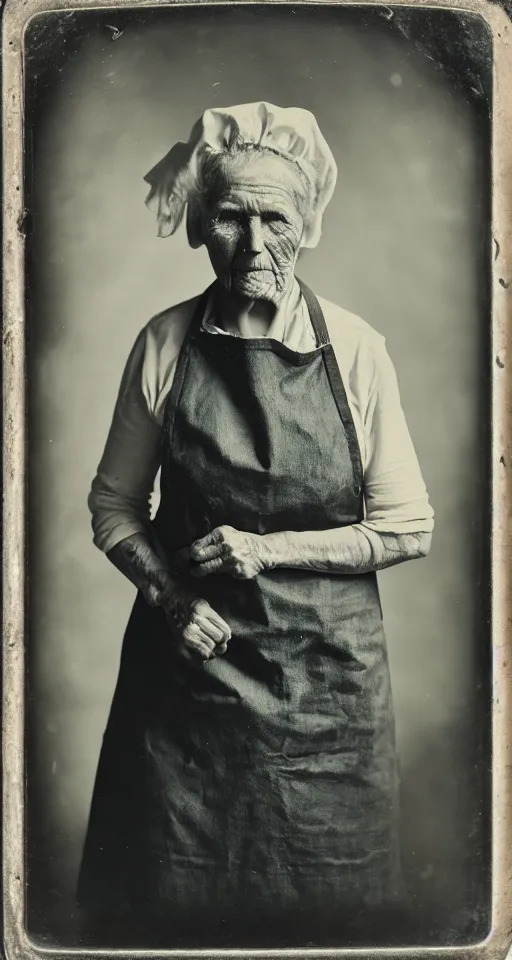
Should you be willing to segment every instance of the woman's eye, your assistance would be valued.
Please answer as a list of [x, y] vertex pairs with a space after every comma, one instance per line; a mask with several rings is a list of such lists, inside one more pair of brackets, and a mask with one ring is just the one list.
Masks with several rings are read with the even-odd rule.
[[237, 217], [235, 212], [231, 211], [222, 211], [217, 214], [216, 218], [216, 222], [225, 223], [233, 223], [237, 222]]
[[287, 223], [286, 217], [282, 214], [275, 211], [271, 211], [263, 214], [261, 218], [263, 222], [268, 223]]

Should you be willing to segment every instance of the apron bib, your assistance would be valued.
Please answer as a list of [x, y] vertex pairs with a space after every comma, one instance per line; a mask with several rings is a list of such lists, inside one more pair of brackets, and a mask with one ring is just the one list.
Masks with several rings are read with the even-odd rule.
[[[161, 610], [150, 609], [139, 594], [125, 634], [119, 677], [99, 763], [80, 880], [80, 900], [92, 916], [106, 915], [114, 942], [125, 942], [136, 916], [144, 944], [156, 928], [163, 944], [260, 943], [337, 943], [370, 928], [402, 898], [398, 840], [398, 779], [389, 673], [376, 575], [334, 575], [278, 568], [245, 582], [221, 574], [193, 581], [194, 587], [233, 628], [227, 654], [207, 663], [184, 661], [172, 646]], [[200, 301], [179, 358], [164, 422], [160, 507], [153, 525], [168, 556], [222, 524], [260, 534], [288, 530], [322, 530], [356, 523], [363, 519], [362, 464], [352, 416], [318, 300], [301, 284], [317, 339], [317, 348], [302, 355], [271, 339], [244, 339], [205, 332], [202, 327], [207, 294]]]

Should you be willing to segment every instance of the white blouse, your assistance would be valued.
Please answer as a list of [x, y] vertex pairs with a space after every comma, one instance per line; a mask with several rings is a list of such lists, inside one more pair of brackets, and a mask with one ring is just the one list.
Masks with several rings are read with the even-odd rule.
[[[124, 372], [105, 449], [89, 497], [95, 544], [106, 553], [127, 536], [147, 530], [151, 499], [160, 465], [160, 445], [165, 403], [172, 385], [180, 349], [197, 303], [197, 298], [173, 307], [151, 319], [139, 335], [131, 352]], [[365, 518], [362, 526], [377, 532], [406, 533], [430, 532], [433, 528], [433, 514], [401, 406], [395, 371], [386, 350], [384, 338], [362, 320], [322, 298], [318, 298], [323, 310], [328, 331], [344, 384], [359, 443], [364, 473]], [[308, 310], [296, 283], [286, 301], [282, 303], [266, 335], [285, 344], [294, 351], [305, 352], [315, 348], [316, 342]], [[255, 336], [253, 331], [239, 327], [235, 329], [217, 322], [211, 297], [202, 326], [211, 335]]]

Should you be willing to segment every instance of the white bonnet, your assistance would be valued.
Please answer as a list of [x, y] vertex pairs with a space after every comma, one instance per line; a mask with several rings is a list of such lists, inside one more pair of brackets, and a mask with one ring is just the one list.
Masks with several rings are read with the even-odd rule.
[[[166, 237], [174, 234], [181, 222], [187, 205], [193, 196], [202, 157], [211, 152], [220, 153], [240, 144], [268, 149], [296, 163], [312, 182], [314, 190], [313, 209], [306, 228], [302, 246], [315, 247], [320, 239], [322, 216], [333, 193], [337, 175], [336, 163], [312, 113], [301, 108], [282, 108], [262, 101], [225, 108], [207, 109], [193, 127], [188, 142], [178, 142], [169, 152], [144, 178], [151, 188], [146, 200], [147, 205], [157, 216], [159, 237]], [[189, 209], [187, 224], [189, 242], [194, 248], [202, 245], [202, 236]]]

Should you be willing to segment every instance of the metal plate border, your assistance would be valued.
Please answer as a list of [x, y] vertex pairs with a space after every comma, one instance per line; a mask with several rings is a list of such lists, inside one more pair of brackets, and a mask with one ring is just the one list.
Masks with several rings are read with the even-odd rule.
[[[163, 950], [114, 950], [43, 948], [31, 942], [25, 929], [24, 775], [25, 617], [26, 386], [24, 313], [25, 295], [23, 217], [23, 71], [24, 31], [30, 19], [40, 13], [54, 11], [207, 5], [231, 5], [239, 0], [130, 0], [7, 0], [3, 16], [3, 132], [4, 234], [3, 411], [4, 491], [3, 514], [3, 853], [4, 947], [7, 960], [65, 960], [73, 958], [181, 958], [310, 958], [356, 958], [402, 960], [499, 960], [506, 957], [512, 945], [512, 520], [512, 380], [507, 367], [512, 364], [512, 20], [498, 2], [476, 0], [393, 0], [392, 6], [457, 10], [478, 15], [486, 22], [493, 38], [492, 198], [492, 236], [496, 242], [492, 270], [492, 614], [493, 671], [492, 738], [492, 930], [487, 940], [470, 946], [361, 949]], [[388, 6], [365, 0], [308, 0], [308, 4], [334, 3], [345, 6]], [[262, 0], [268, 3], [296, 3], [305, 0]]]

